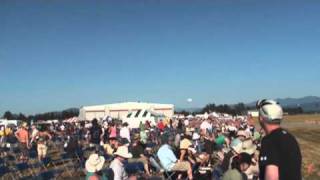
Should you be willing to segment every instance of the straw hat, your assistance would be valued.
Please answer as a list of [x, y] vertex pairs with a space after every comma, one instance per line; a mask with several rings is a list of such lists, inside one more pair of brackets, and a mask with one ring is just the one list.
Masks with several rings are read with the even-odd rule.
[[97, 172], [101, 170], [104, 164], [105, 160], [103, 156], [99, 156], [98, 154], [91, 154], [85, 164], [85, 167], [88, 172]]
[[237, 137], [242, 136], [245, 138], [249, 138], [250, 136], [247, 132], [243, 130], [239, 130], [237, 133]]
[[132, 158], [132, 154], [130, 152], [129, 154], [128, 147], [126, 146], [120, 146], [114, 154], [115, 155], [122, 157], [127, 159]]
[[242, 142], [242, 147], [241, 152], [243, 152], [247, 153], [251, 155], [254, 154], [255, 150], [256, 152], [257, 147], [253, 142], [251, 139], [248, 139]]

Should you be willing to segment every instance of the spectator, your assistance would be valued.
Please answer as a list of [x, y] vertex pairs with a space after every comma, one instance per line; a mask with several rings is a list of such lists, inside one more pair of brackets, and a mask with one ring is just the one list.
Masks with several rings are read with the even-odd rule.
[[104, 145], [103, 147], [106, 153], [109, 155], [113, 156], [114, 152], [117, 150], [119, 143], [118, 139], [113, 137], [114, 138], [109, 138], [109, 143], [105, 144]]
[[91, 154], [88, 159], [85, 163], [85, 168], [87, 172], [86, 175], [86, 180], [98, 180], [100, 179], [105, 180], [107, 179], [105, 175], [100, 176], [101, 173], [99, 173], [102, 169], [104, 165], [105, 160], [103, 156], [99, 156], [98, 154]]
[[18, 139], [19, 143], [19, 148], [21, 151], [20, 161], [27, 161], [28, 153], [28, 149], [30, 149], [29, 142], [29, 138], [28, 127], [26, 122], [23, 122], [20, 127], [15, 133], [15, 137]]
[[260, 156], [259, 160], [260, 170], [260, 179], [298, 180], [302, 180], [301, 171], [301, 154], [299, 146], [295, 138], [287, 131], [281, 128], [280, 124], [282, 120], [283, 116], [283, 111], [280, 105], [276, 102], [272, 100], [262, 100], [257, 102], [257, 108], [259, 112], [259, 122], [262, 128], [263, 128], [267, 135], [262, 139]]
[[41, 125], [38, 132], [31, 141], [33, 142], [37, 139], [34, 138], [38, 137], [37, 140], [37, 146], [38, 160], [40, 161], [44, 158], [46, 157], [48, 148], [47, 145], [47, 140], [52, 138], [52, 137], [47, 131], [45, 126], [43, 125], [42, 127]]
[[241, 153], [233, 158], [231, 166], [231, 169], [230, 169], [224, 174], [222, 179], [225, 180], [247, 180], [247, 177], [245, 173], [243, 172], [247, 170], [252, 162], [251, 157], [249, 154], [245, 153]]
[[110, 123], [109, 129], [108, 133], [109, 131], [109, 138], [113, 138], [117, 137], [117, 129], [116, 125], [112, 122], [113, 123]]
[[139, 137], [140, 136], [136, 136], [132, 145], [131, 150], [133, 156], [130, 160], [129, 158], [129, 162], [138, 162], [143, 163], [145, 172], [146, 172], [147, 176], [151, 176], [151, 174], [149, 170], [149, 165], [148, 158], [144, 155], [144, 151], [145, 147], [141, 144]]
[[123, 124], [120, 130], [120, 137], [125, 138], [127, 139], [129, 143], [131, 142], [130, 137], [130, 130], [128, 126], [128, 123], [127, 122], [123, 123]]
[[170, 171], [187, 172], [188, 176], [189, 179], [193, 179], [192, 169], [190, 163], [186, 161], [181, 161], [177, 159], [173, 151], [171, 146], [173, 142], [173, 138], [170, 136], [169, 138], [168, 135], [164, 134], [163, 136], [162, 134], [162, 142], [163, 144], [158, 151], [157, 154], [163, 167], [166, 169], [164, 170]]
[[113, 170], [114, 174], [114, 180], [127, 180], [128, 178], [128, 176], [125, 170], [124, 166], [124, 162], [128, 159], [132, 158], [132, 154], [128, 152], [128, 147], [124, 146], [120, 146], [114, 154], [116, 156], [114, 160], [111, 162], [110, 167]]
[[103, 141], [103, 131], [99, 124], [98, 125], [97, 119], [94, 119], [92, 122], [92, 127], [90, 129], [89, 134], [90, 146], [93, 146], [98, 150], [100, 146], [100, 142]]

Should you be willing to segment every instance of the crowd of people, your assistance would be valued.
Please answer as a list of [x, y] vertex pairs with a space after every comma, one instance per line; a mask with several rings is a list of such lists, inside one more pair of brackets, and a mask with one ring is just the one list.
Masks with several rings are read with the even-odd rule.
[[40, 125], [34, 124], [30, 126], [26, 123], [22, 123], [19, 128], [11, 127], [2, 127], [0, 131], [1, 141], [1, 159], [5, 159], [8, 154], [15, 149], [19, 150], [16, 161], [20, 163], [30, 163], [30, 151], [37, 152], [37, 161], [42, 162], [52, 156], [48, 152], [55, 148], [59, 148], [80, 166], [75, 170], [87, 180], [106, 179], [124, 180], [129, 179], [202, 179], [225, 180], [301, 180], [301, 153], [297, 142], [291, 134], [280, 126], [283, 114], [281, 106], [273, 100], [263, 100], [257, 102], [257, 108], [259, 112], [259, 121], [261, 128], [255, 125], [250, 117], [236, 118], [222, 118], [209, 116], [204, 118], [182, 119], [161, 119], [154, 125], [147, 121], [144, 123], [140, 122], [139, 128], [131, 129], [128, 124], [117, 120], [108, 119], [99, 121], [95, 119], [89, 123], [83, 122], [66, 124], [62, 123], [46, 125]]

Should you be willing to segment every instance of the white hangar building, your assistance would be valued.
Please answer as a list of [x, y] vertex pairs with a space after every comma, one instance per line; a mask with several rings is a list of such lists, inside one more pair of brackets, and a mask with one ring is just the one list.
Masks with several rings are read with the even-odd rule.
[[147, 111], [151, 112], [171, 118], [174, 114], [174, 105], [172, 104], [159, 104], [155, 103], [135, 102], [122, 102], [124, 103], [119, 103], [100, 105], [88, 106], [84, 106], [80, 108], [79, 117], [80, 120], [93, 120], [94, 118], [99, 119], [104, 119], [108, 116], [115, 118], [122, 119], [127, 118], [128, 114], [134, 112], [142, 112]]

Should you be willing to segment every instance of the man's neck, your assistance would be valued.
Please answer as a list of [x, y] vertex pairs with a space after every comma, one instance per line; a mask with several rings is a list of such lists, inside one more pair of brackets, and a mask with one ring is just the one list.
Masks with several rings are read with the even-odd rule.
[[267, 134], [270, 134], [274, 131], [280, 128], [282, 128], [278, 125], [269, 125], [269, 126], [266, 131]]

